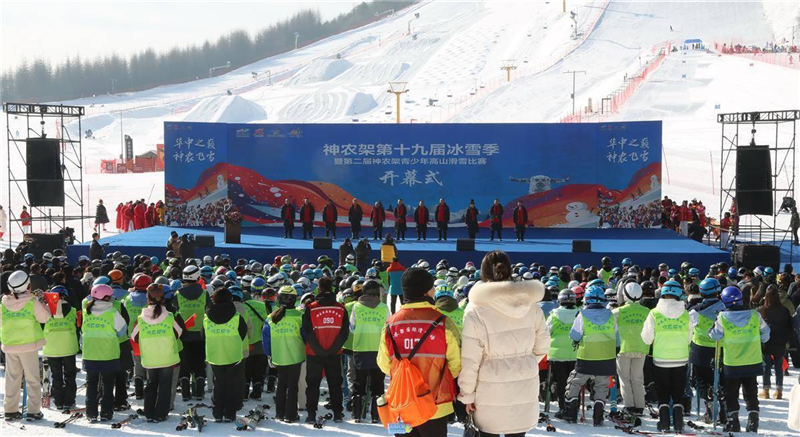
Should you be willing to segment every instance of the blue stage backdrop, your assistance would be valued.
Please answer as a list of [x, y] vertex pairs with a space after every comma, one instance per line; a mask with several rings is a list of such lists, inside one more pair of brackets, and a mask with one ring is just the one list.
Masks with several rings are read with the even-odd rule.
[[387, 227], [395, 221], [391, 211], [398, 198], [409, 206], [409, 217], [421, 199], [432, 213], [439, 198], [444, 198], [451, 210], [451, 223], [461, 223], [470, 199], [474, 199], [486, 226], [488, 209], [496, 197], [504, 206], [504, 226], [511, 226], [513, 209], [519, 199], [528, 209], [529, 221], [536, 227], [660, 227], [661, 146], [662, 128], [661, 121], [588, 124], [249, 124], [165, 123], [166, 196], [170, 226], [220, 226], [223, 213], [231, 202], [244, 214], [247, 225], [266, 225], [280, 222], [280, 208], [288, 198], [297, 208], [307, 197], [315, 207], [320, 224], [322, 209], [329, 199], [337, 206], [340, 223], [347, 223], [347, 211], [355, 197], [361, 204], [367, 222], [374, 202], [380, 201], [387, 210]]

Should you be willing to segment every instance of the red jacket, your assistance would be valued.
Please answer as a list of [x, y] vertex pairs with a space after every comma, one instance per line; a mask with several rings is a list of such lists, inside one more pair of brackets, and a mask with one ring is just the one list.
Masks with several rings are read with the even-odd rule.
[[681, 221], [685, 221], [688, 222], [692, 221], [692, 216], [691, 209], [687, 206], [681, 206], [679, 209], [679, 216]]
[[436, 206], [435, 215], [435, 221], [438, 223], [449, 223], [450, 219], [450, 212], [449, 207], [445, 204], [440, 204]]
[[332, 205], [326, 205], [323, 210], [323, 222], [327, 224], [335, 224], [338, 220], [338, 212], [336, 206]]
[[145, 227], [145, 215], [146, 209], [142, 203], [138, 203], [133, 209], [134, 218], [134, 229], [141, 229]]
[[370, 214], [370, 218], [373, 226], [377, 226], [382, 225], [386, 218], [386, 214], [384, 209], [381, 205], [381, 207], [373, 208]]
[[117, 229], [124, 229], [124, 204], [119, 204], [116, 209], [116, 225]]
[[502, 221], [503, 213], [503, 209], [502, 205], [498, 204], [497, 205], [493, 205], [490, 210], [491, 219], [492, 223], [501, 223]]
[[315, 211], [313, 205], [309, 203], [308, 205], [304, 204], [303, 205], [300, 210], [300, 221], [303, 223], [313, 223], [315, 215]]
[[421, 206], [416, 209], [414, 213], [414, 220], [417, 225], [427, 225], [429, 222], [429, 212], [426, 206]]
[[154, 205], [151, 205], [147, 207], [145, 215], [145, 227], [152, 227], [156, 224], [155, 215], [155, 209]]
[[520, 226], [524, 226], [528, 224], [528, 214], [526, 208], [523, 206], [519, 206], [514, 209], [513, 220], [513, 224]]
[[346, 309], [343, 305], [335, 301], [335, 297], [331, 292], [320, 296], [316, 301], [307, 306], [303, 318], [303, 331], [306, 344], [306, 355], [324, 355], [341, 354], [341, 349], [349, 334], [349, 322]]
[[31, 219], [30, 221], [31, 215], [26, 211], [22, 211], [20, 215], [20, 219], [22, 220], [22, 226], [31, 226], [32, 222]]
[[126, 232], [134, 230], [130, 228], [132, 220], [134, 222], [134, 209], [133, 204], [129, 204], [123, 208], [124, 212], [124, 227]]
[[407, 208], [405, 204], [401, 205], [399, 205], [395, 207], [394, 211], [395, 219], [397, 223], [406, 223], [407, 218]]

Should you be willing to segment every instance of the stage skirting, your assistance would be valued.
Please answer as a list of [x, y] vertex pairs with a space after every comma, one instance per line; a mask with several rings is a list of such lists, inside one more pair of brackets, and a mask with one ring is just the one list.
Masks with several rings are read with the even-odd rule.
[[[406, 241], [397, 242], [398, 251], [402, 264], [409, 265], [422, 258], [434, 263], [445, 257], [452, 265], [462, 266], [468, 260], [479, 264], [486, 252], [497, 249], [507, 252], [513, 262], [533, 263], [537, 262], [547, 265], [599, 265], [601, 257], [608, 255], [617, 266], [625, 256], [631, 258], [636, 265], [654, 267], [663, 261], [675, 269], [686, 260], [704, 271], [711, 264], [730, 260], [730, 254], [684, 237], [665, 229], [528, 229], [525, 242], [517, 242], [512, 229], [503, 230], [504, 241], [488, 241], [489, 231], [482, 229], [476, 241], [475, 251], [456, 251], [456, 239], [466, 237], [465, 228], [451, 228], [447, 241], [437, 242], [436, 228], [429, 228], [427, 241], [417, 241], [415, 230], [409, 229]], [[311, 262], [323, 254], [338, 260], [338, 247], [349, 233], [348, 229], [340, 228], [332, 250], [315, 250], [311, 240], [283, 239], [283, 228], [273, 227], [244, 228], [242, 236], [242, 244], [225, 244], [222, 228], [184, 228], [159, 226], [123, 234], [113, 234], [101, 239], [101, 243], [109, 243], [106, 253], [120, 251], [128, 255], [143, 254], [163, 259], [166, 252], [166, 244], [171, 232], [175, 230], [178, 234], [213, 235], [216, 247], [197, 247], [194, 254], [198, 259], [206, 255], [228, 254], [234, 260], [241, 258], [270, 262], [277, 255], [289, 254], [306, 262]], [[69, 246], [67, 252], [70, 262], [75, 262], [79, 256], [89, 254], [89, 243]], [[573, 239], [592, 240], [592, 253], [572, 253]], [[372, 258], [379, 258], [380, 241], [372, 241]], [[315, 229], [315, 236], [324, 236], [324, 229]], [[371, 228], [365, 228], [364, 236], [372, 236]], [[296, 227], [295, 236], [302, 235], [302, 230]]]

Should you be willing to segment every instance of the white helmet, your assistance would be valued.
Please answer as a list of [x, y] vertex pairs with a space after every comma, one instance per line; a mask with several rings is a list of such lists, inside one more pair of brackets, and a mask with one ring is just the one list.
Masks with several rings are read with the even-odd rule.
[[189, 265], [183, 269], [183, 279], [187, 281], [198, 281], [200, 277], [200, 270], [197, 266], [193, 265]]
[[631, 281], [625, 285], [624, 291], [625, 297], [633, 301], [637, 301], [641, 299], [643, 292], [641, 286], [637, 282]]
[[10, 275], [7, 282], [9, 288], [14, 294], [18, 294], [23, 293], [28, 290], [30, 282], [29, 276], [26, 272], [21, 270], [17, 270]]
[[346, 262], [348, 262], [350, 263], [355, 261], [355, 258], [353, 254], [348, 254], [346, 257]]

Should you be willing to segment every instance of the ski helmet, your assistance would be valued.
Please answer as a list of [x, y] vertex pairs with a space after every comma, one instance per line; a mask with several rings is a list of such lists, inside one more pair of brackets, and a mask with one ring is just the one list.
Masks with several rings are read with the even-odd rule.
[[721, 286], [718, 280], [714, 278], [707, 278], [700, 282], [699, 289], [700, 293], [704, 296], [711, 296], [715, 294], [720, 292]]
[[14, 294], [18, 294], [23, 293], [28, 290], [30, 283], [30, 279], [29, 274], [22, 270], [17, 270], [10, 275], [7, 280], [8, 287]]
[[91, 295], [92, 299], [101, 300], [106, 299], [104, 298], [113, 296], [113, 291], [111, 287], [105, 284], [100, 284], [92, 287], [90, 295]]
[[729, 286], [724, 289], [721, 294], [721, 299], [725, 307], [730, 307], [736, 305], [743, 304], [743, 299], [742, 294], [738, 287], [733, 286]]
[[188, 281], [196, 282], [200, 277], [200, 269], [196, 266], [191, 265], [184, 268], [182, 274], [183, 272], [183, 280]]
[[643, 292], [641, 285], [635, 282], [628, 282], [624, 288], [624, 294], [626, 298], [634, 302], [640, 300], [642, 296]]
[[591, 285], [593, 286], [588, 286], [586, 291], [584, 295], [584, 299], [586, 303], [597, 303], [601, 304], [606, 302], [605, 291], [602, 287], [595, 285]]
[[632, 264], [632, 260], [629, 258], [624, 258], [622, 261], [621, 265], [624, 267], [631, 266]]
[[558, 294], [557, 299], [560, 305], [575, 305], [577, 300], [576, 294], [572, 290], [568, 289], [562, 289]]
[[664, 283], [661, 289], [661, 294], [662, 298], [666, 296], [673, 296], [679, 299], [684, 295], [684, 291], [680, 284], [676, 281], [671, 280]]

